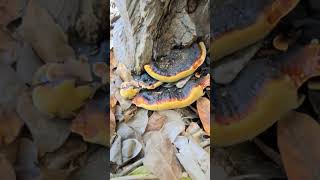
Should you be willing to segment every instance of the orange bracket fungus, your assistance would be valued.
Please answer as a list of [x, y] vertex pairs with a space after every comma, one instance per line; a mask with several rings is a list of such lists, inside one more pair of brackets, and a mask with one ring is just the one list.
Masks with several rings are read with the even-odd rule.
[[282, 18], [286, 15], [298, 4], [299, 0], [240, 0], [227, 0], [213, 12], [212, 17], [213, 26], [212, 27], [211, 51], [214, 61], [220, 59], [225, 56], [233, 53], [255, 42], [264, 38], [278, 23]]
[[153, 79], [151, 76], [146, 73], [145, 73], [140, 76], [137, 76], [134, 80], [126, 82], [124, 82], [121, 84], [120, 95], [125, 98], [128, 99], [132, 99], [136, 94], [140, 92], [141, 89], [144, 89], [151, 90], [156, 88], [163, 84], [163, 82]]
[[188, 106], [194, 102], [204, 94], [203, 89], [210, 85], [210, 79], [209, 75], [206, 76], [199, 79], [193, 79], [187, 82], [184, 87], [180, 89], [174, 86], [169, 88], [163, 87], [154, 90], [144, 91], [140, 92], [133, 100], [133, 102], [136, 106], [144, 108], [150, 110], [158, 110], [175, 109], [184, 107]]
[[253, 138], [270, 127], [274, 123], [291, 110], [299, 106], [298, 88], [307, 80], [312, 77], [320, 75], [320, 45], [316, 44], [311, 44], [296, 49], [278, 58], [266, 60], [259, 60], [251, 61], [248, 65], [230, 85], [225, 86], [214, 84], [215, 98], [213, 102], [215, 117], [212, 128], [213, 136], [213, 144], [219, 146], [226, 146], [242, 142]]
[[170, 51], [168, 55], [161, 58], [157, 61], [154, 61], [150, 64], [144, 66], [145, 71], [152, 77], [162, 82], [175, 82], [192, 74], [202, 65], [206, 57], [206, 48], [203, 42], [198, 43], [200, 44], [193, 44], [190, 48], [180, 49], [175, 49]]

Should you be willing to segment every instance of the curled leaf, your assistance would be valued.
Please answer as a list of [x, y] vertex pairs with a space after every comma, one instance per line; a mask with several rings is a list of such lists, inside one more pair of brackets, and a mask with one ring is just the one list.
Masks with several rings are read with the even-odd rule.
[[[108, 141], [108, 134], [109, 132], [107, 124], [107, 113], [93, 100], [86, 104], [85, 106], [80, 112], [74, 120], [72, 121], [71, 130], [73, 132], [81, 135], [85, 141], [102, 145], [106, 146], [109, 144]], [[115, 125], [111, 124], [110, 128]], [[112, 131], [114, 132], [114, 128]]]
[[313, 119], [309, 116], [305, 114], [292, 111], [279, 121], [277, 130], [278, 134], [278, 143], [282, 159], [287, 175], [290, 180], [313, 179], [319, 179], [320, 177], [319, 171], [320, 163], [320, 158], [319, 154], [320, 150], [320, 143], [319, 139], [320, 135], [320, 125]]
[[199, 115], [201, 121], [205, 131], [210, 135], [210, 100], [204, 97], [202, 97], [197, 100], [197, 108]]

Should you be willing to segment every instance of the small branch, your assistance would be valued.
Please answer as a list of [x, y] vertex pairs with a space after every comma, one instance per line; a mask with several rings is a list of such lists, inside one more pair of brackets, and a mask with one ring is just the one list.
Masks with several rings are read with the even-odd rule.
[[127, 166], [123, 168], [121, 172], [117, 173], [117, 176], [124, 176], [131, 172], [132, 170], [138, 167], [143, 164], [143, 158], [135, 162], [134, 163]]

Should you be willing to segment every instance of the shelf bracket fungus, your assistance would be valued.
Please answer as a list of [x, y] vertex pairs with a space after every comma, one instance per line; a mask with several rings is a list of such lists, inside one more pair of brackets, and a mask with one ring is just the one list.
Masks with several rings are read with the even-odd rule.
[[233, 82], [227, 86], [218, 85], [214, 83], [215, 97], [213, 102], [215, 117], [213, 124], [213, 144], [217, 146], [225, 146], [240, 143], [253, 138], [264, 131], [291, 110], [298, 107], [301, 102], [299, 101], [298, 92], [299, 87], [310, 78], [316, 76], [320, 76], [320, 45], [316, 44], [311, 44], [300, 48], [294, 49], [287, 54], [285, 54], [278, 58], [266, 60], [259, 60], [251, 61]]
[[205, 60], [206, 56], [206, 48], [203, 42], [198, 43], [200, 44], [193, 44], [190, 48], [182, 49], [177, 49], [171, 50], [169, 54], [159, 59], [158, 61], [154, 61], [150, 64], [144, 66], [145, 71], [152, 77], [162, 82], [175, 82], [188, 76], [192, 74], [202, 65]]
[[180, 89], [174, 86], [169, 88], [163, 87], [154, 90], [144, 91], [140, 92], [133, 100], [133, 102], [136, 106], [141, 107], [145, 109], [157, 111], [160, 110], [174, 109], [181, 108], [188, 106], [204, 95], [203, 91], [206, 87], [210, 85], [210, 79], [209, 75], [208, 75], [198, 79], [192, 79], [187, 82], [184, 87]]
[[155, 79], [154, 79], [146, 73], [145, 73], [140, 76], [135, 77], [134, 80], [128, 81], [129, 82], [124, 82], [121, 84], [120, 91], [120, 95], [125, 98], [127, 99], [131, 99], [139, 93], [141, 89], [145, 89], [150, 90], [155, 89], [163, 84], [164, 83]]
[[271, 32], [281, 19], [291, 11], [299, 2], [299, 0], [240, 0], [226, 0], [222, 5], [213, 12], [211, 35], [211, 47], [210, 51], [214, 61], [221, 59], [223, 57], [233, 53], [254, 43], [262, 39]]

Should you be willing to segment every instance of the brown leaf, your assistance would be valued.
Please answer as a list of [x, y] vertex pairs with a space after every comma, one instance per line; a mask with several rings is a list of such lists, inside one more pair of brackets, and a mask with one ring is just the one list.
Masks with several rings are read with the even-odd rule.
[[8, 160], [6, 159], [4, 155], [0, 154], [0, 175], [1, 179], [6, 180], [16, 180], [16, 175], [14, 170], [12, 166]]
[[148, 124], [146, 130], [146, 132], [153, 131], [157, 131], [161, 129], [165, 122], [167, 118], [165, 117], [167, 116], [161, 115], [157, 112], [153, 112], [153, 113], [149, 118]]
[[197, 110], [199, 114], [200, 119], [204, 128], [204, 129], [209, 136], [210, 134], [210, 100], [204, 97], [202, 97], [197, 100]]
[[53, 19], [45, 9], [39, 6], [35, 0], [32, 0], [28, 2], [25, 14], [23, 18], [23, 22], [19, 28], [19, 32], [26, 41], [31, 44], [33, 48], [42, 60], [46, 62], [61, 62], [65, 61], [69, 59], [75, 59], [75, 54], [72, 48], [68, 44], [68, 39], [66, 34], [62, 30], [55, 22]]
[[75, 172], [69, 180], [106, 180], [107, 175], [108, 177], [108, 172], [106, 168], [107, 159], [107, 155], [106, 153], [108, 152], [106, 148], [100, 148], [95, 152], [90, 154], [90, 155], [84, 166], [79, 169], [79, 170]]
[[[19, 48], [17, 41], [16, 41], [11, 37], [9, 33], [4, 31], [5, 30], [0, 30], [0, 61], [1, 63], [9, 65], [13, 63], [17, 60], [18, 54], [18, 46]], [[1, 10], [0, 9], [0, 14], [1, 14]], [[1, 9], [1, 4], [0, 7]], [[1, 15], [0, 16], [1, 19]], [[0, 23], [1, 25], [1, 21]]]
[[38, 153], [36, 145], [30, 140], [26, 138], [21, 138], [20, 141], [20, 145], [19, 150], [17, 154], [17, 159], [15, 163], [15, 169], [17, 177], [17, 179], [30, 180], [34, 180], [39, 179], [40, 174], [40, 170], [38, 166], [37, 167], [38, 161]]
[[21, 48], [19, 48], [19, 56], [17, 60], [16, 69], [18, 75], [21, 80], [25, 83], [32, 84], [32, 80], [34, 75], [42, 64], [41, 60], [40, 59], [34, 52], [32, 48], [29, 44], [26, 43], [25, 42]]
[[146, 141], [145, 157], [144, 158], [143, 163], [147, 168], [149, 170], [161, 180], [177, 180], [181, 178], [182, 172], [181, 168], [175, 156], [174, 148], [169, 139], [164, 137], [159, 131], [148, 132], [148, 138]]
[[109, 75], [107, 68], [108, 68], [106, 63], [100, 62], [95, 63], [93, 65], [93, 69], [92, 67], [94, 74], [95, 72], [95, 75], [101, 78], [103, 84], [106, 84], [108, 79], [109, 79], [108, 75]]
[[7, 0], [3, 1], [4, 0], [0, 1], [0, 26], [5, 26], [9, 24], [9, 23], [17, 18], [18, 18], [19, 14], [19, 9], [20, 11], [18, 4], [19, 6], [19, 1], [15, 0]]
[[110, 106], [111, 110], [113, 107], [114, 109], [118, 101], [117, 100], [113, 94], [110, 98]]
[[1, 140], [0, 145], [9, 144], [13, 142], [15, 140], [24, 124], [22, 120], [19, 118], [17, 113], [13, 111], [7, 110], [3, 109], [5, 108], [0, 108], [0, 138]]
[[35, 143], [39, 150], [40, 156], [47, 152], [52, 152], [59, 148], [66, 140], [70, 133], [70, 122], [59, 119], [51, 119], [44, 115], [35, 108], [32, 102], [31, 94], [29, 92], [25, 92], [18, 98], [17, 107], [17, 112], [23, 121], [25, 122], [31, 133]]
[[109, 130], [107, 124], [107, 114], [104, 109], [100, 108], [98, 103], [94, 100], [93, 100], [86, 104], [86, 105], [72, 122], [71, 131], [73, 132], [81, 135], [85, 141], [106, 146], [109, 144], [108, 141]]
[[71, 137], [57, 150], [56, 151], [51, 153], [47, 153], [42, 159], [41, 157], [41, 168], [48, 170], [61, 170], [69, 166], [71, 162], [72, 162], [83, 153], [87, 150], [87, 144], [78, 138]]
[[282, 159], [287, 175], [290, 180], [316, 180], [320, 179], [320, 173], [319, 169], [320, 165], [320, 143], [319, 139], [320, 135], [320, 125], [314, 120], [309, 116], [305, 114], [292, 111], [288, 115], [278, 122], [278, 143]]

